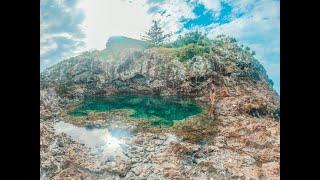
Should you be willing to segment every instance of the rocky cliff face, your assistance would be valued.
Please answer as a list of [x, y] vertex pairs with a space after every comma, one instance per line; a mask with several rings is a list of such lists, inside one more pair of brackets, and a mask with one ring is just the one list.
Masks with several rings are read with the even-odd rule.
[[[41, 171], [44, 177], [55, 179], [63, 179], [72, 177], [76, 179], [207, 179], [279, 179], [280, 143], [280, 106], [279, 95], [275, 92], [263, 66], [248, 51], [227, 38], [212, 42], [209, 53], [196, 55], [189, 59], [181, 60], [176, 55], [180, 48], [147, 48], [143, 45], [133, 42], [125, 47], [118, 43], [116, 52], [109, 49], [114, 42], [108, 44], [107, 49], [100, 51], [88, 52], [81, 55], [64, 61], [44, 71], [41, 75], [41, 95], [40, 99], [41, 119]], [[217, 86], [217, 97], [213, 118], [208, 117], [205, 110], [202, 115], [175, 124], [172, 128], [151, 130], [137, 121], [128, 121], [121, 115], [114, 113], [90, 116], [87, 121], [103, 126], [113, 126], [118, 123], [125, 124], [136, 129], [138, 133], [129, 139], [130, 145], [126, 152], [127, 159], [117, 159], [103, 162], [97, 157], [90, 155], [87, 147], [71, 140], [66, 134], [58, 135], [54, 133], [53, 127], [56, 121], [66, 121], [66, 117], [62, 115], [64, 105], [84, 96], [107, 95], [126, 92], [144, 94], [173, 95], [192, 96], [205, 105], [208, 101], [208, 84], [213, 81]], [[219, 90], [225, 87], [229, 92], [229, 96]]]
[[[57, 93], [61, 96], [72, 97], [100, 95], [107, 95], [124, 92], [141, 93], [165, 95], [178, 95], [199, 97], [208, 94], [208, 83], [214, 81], [218, 87], [227, 87], [232, 94], [237, 95], [258, 93], [257, 95], [262, 91], [266, 94], [256, 98], [262, 98], [267, 99], [273, 106], [278, 106], [279, 102], [279, 97], [272, 87], [272, 82], [268, 77], [264, 68], [249, 52], [226, 38], [210, 46], [210, 52], [200, 56], [195, 55], [190, 59], [183, 61], [179, 60], [176, 56], [177, 48], [156, 48], [146, 49], [142, 46], [138, 46], [137, 48], [125, 47], [116, 56], [111, 53], [105, 53], [109, 48], [102, 51], [88, 52], [82, 55], [64, 61], [44, 71], [41, 75], [41, 79], [43, 82], [56, 84]], [[108, 47], [112, 49], [112, 42]], [[275, 108], [273, 112], [279, 111]]]

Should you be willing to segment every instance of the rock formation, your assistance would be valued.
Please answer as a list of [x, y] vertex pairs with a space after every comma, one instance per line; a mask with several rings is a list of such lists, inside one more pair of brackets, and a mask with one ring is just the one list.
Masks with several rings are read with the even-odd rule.
[[[116, 39], [108, 43], [106, 50], [89, 52], [63, 61], [47, 69], [41, 73], [40, 121], [41, 129], [41, 172], [44, 177], [55, 179], [63, 179], [72, 177], [76, 179], [246, 179], [279, 179], [280, 144], [280, 105], [279, 96], [272, 87], [272, 82], [268, 77], [265, 70], [258, 60], [254, 58], [250, 52], [228, 38], [215, 39], [210, 46], [210, 52], [182, 61], [176, 56], [180, 49], [163, 47], [149, 48], [142, 42], [134, 41], [130, 39], [119, 38], [129, 45], [121, 46]], [[109, 161], [102, 161], [97, 157], [90, 154], [90, 150], [84, 145], [74, 141], [65, 134], [55, 134], [53, 127], [57, 121], [68, 121], [63, 111], [68, 105], [80, 101], [82, 97], [107, 95], [125, 93], [186, 96], [195, 98], [206, 107], [208, 102], [208, 84], [213, 81], [218, 87], [214, 118], [209, 118], [206, 113], [175, 124], [172, 128], [162, 129], [153, 129], [146, 127], [140, 121], [129, 121], [119, 117], [116, 123], [113, 119], [117, 114], [98, 116], [88, 121], [106, 126], [121, 122], [135, 128], [138, 133], [128, 139], [129, 148], [125, 152], [127, 159], [116, 158]], [[224, 87], [230, 92], [228, 96], [220, 91]]]

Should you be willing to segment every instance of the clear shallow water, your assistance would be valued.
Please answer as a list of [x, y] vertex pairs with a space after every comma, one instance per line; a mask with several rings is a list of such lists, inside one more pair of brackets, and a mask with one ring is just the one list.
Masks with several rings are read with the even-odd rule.
[[147, 118], [154, 120], [150, 123], [153, 125], [163, 125], [172, 126], [175, 121], [184, 119], [190, 116], [195, 115], [201, 112], [203, 110], [195, 102], [194, 100], [182, 98], [171, 96], [166, 97], [154, 96], [146, 96], [128, 95], [123, 96], [110, 96], [102, 97], [86, 98], [81, 106], [70, 112], [69, 111], [69, 115], [76, 116], [86, 116], [88, 111], [104, 112], [119, 109], [131, 109], [135, 111], [131, 116], [138, 118]]

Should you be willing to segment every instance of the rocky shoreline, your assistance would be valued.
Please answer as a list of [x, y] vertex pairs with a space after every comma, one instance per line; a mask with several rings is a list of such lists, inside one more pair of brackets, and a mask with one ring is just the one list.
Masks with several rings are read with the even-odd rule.
[[[262, 65], [248, 52], [229, 39], [223, 39], [211, 47], [210, 53], [202, 56], [195, 56], [190, 60], [182, 62], [174, 57], [175, 50], [168, 48], [153, 48], [145, 50], [133, 51], [119, 50], [119, 57], [116, 61], [102, 58], [102, 52], [88, 53], [62, 62], [48, 69], [41, 74], [40, 91], [40, 131], [41, 173], [42, 179], [280, 179], [280, 96], [272, 89], [272, 83], [269, 79]], [[87, 118], [72, 118], [65, 112], [70, 108], [80, 103], [83, 97], [112, 95], [119, 93], [151, 94], [163, 96], [170, 95], [194, 97], [203, 108], [203, 112], [179, 122], [168, 128], [152, 127], [147, 125], [144, 121], [131, 119], [129, 111], [118, 111], [99, 113], [92, 112]], [[58, 122], [64, 122], [76, 127], [84, 127], [89, 125], [93, 127], [114, 129], [120, 127], [125, 130], [135, 131], [132, 135], [123, 139], [127, 146], [122, 149], [124, 156], [106, 155], [107, 159], [93, 153], [88, 146], [75, 140], [69, 135], [65, 133], [57, 133], [55, 128]], [[215, 104], [213, 117], [208, 117], [208, 84], [214, 80], [217, 87], [217, 99]], [[227, 88], [230, 95], [226, 95], [219, 90]]]
[[[171, 129], [164, 130], [154, 129], [144, 129], [143, 123], [127, 120], [122, 112], [93, 116], [89, 121], [105, 127], [126, 126], [136, 129], [137, 133], [128, 139], [128, 148], [124, 152], [126, 158], [115, 157], [104, 161], [97, 155], [90, 154], [90, 149], [85, 145], [75, 141], [69, 136], [65, 134], [56, 134], [54, 128], [55, 123], [65, 120], [52, 112], [60, 110], [54, 108], [48, 109], [44, 108], [45, 102], [52, 104], [58, 100], [57, 96], [46, 94], [47, 99], [42, 99], [43, 104], [42, 115], [49, 118], [40, 121], [41, 129], [41, 172], [44, 179], [66, 179], [70, 178], [77, 179], [209, 179], [279, 179], [279, 148], [279, 138], [280, 122], [270, 117], [255, 117], [249, 114], [239, 114], [239, 105], [245, 101], [240, 98], [230, 97], [220, 97], [215, 115], [215, 124], [214, 137], [206, 127], [208, 122], [213, 120], [199, 119], [200, 115], [180, 123]], [[213, 136], [205, 141], [193, 143], [192, 139], [201, 136], [206, 136], [202, 133], [208, 133], [208, 137]]]

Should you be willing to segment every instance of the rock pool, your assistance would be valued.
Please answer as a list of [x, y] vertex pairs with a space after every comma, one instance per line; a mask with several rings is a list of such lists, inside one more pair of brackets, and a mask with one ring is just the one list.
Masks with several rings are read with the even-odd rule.
[[178, 120], [182, 120], [190, 116], [196, 115], [202, 111], [201, 107], [193, 100], [188, 98], [184, 98], [175, 96], [168, 96], [164, 97], [156, 96], [129, 95], [128, 95], [124, 95], [120, 96], [109, 96], [101, 97], [85, 98], [82, 104], [78, 107], [69, 113], [69, 115], [74, 116], [87, 116], [89, 111], [103, 112], [110, 111], [118, 109], [129, 109], [135, 112], [130, 116], [143, 119], [150, 119], [152, 125], [161, 125], [172, 126], [174, 122]]

